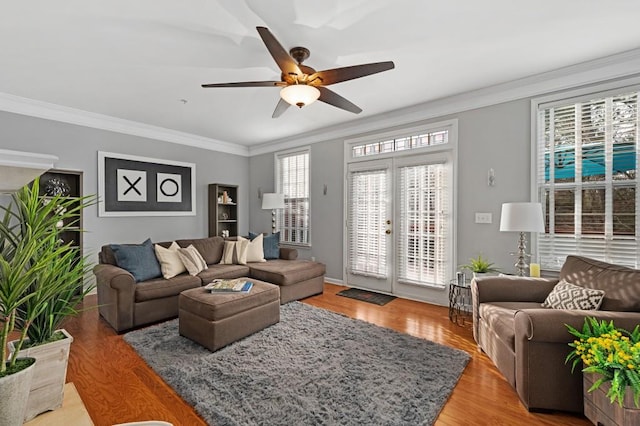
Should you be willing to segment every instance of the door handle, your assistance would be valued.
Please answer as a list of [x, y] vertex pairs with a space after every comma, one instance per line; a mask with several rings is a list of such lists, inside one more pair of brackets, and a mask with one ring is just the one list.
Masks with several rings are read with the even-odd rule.
[[385, 234], [390, 235], [391, 234], [391, 230], [390, 229], [386, 229]]

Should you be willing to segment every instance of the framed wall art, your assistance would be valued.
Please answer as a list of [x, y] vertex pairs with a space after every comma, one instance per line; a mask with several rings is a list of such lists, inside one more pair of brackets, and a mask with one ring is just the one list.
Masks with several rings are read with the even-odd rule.
[[195, 169], [196, 164], [98, 151], [98, 176], [99, 216], [103, 217], [126, 216], [192, 216], [196, 214]]

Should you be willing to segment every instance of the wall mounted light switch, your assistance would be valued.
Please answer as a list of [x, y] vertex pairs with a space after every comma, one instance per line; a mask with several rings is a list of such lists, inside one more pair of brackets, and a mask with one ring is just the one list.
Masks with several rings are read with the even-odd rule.
[[475, 215], [475, 223], [480, 224], [491, 224], [492, 222], [492, 213], [476, 212]]

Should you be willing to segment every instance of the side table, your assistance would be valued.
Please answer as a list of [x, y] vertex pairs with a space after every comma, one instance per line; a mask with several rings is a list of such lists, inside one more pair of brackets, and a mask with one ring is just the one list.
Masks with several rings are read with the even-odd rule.
[[455, 279], [450, 281], [449, 286], [449, 319], [453, 322], [460, 326], [464, 325], [467, 320], [472, 321], [472, 307], [471, 286], [469, 282], [462, 284], [458, 283]]

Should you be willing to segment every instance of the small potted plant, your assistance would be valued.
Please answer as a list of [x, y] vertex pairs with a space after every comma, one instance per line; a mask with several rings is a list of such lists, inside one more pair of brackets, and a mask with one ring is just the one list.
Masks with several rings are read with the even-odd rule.
[[[599, 406], [598, 401], [604, 399], [591, 396], [591, 403], [604, 413], [615, 419], [613, 411], [620, 410], [635, 409], [640, 408], [640, 324], [632, 332], [616, 327], [612, 321], [600, 321], [592, 317], [586, 317], [581, 331], [566, 324], [570, 334], [576, 339], [568, 345], [573, 349], [566, 358], [566, 362], [572, 362], [572, 372], [578, 364], [582, 363], [584, 367], [582, 371], [584, 375], [585, 387], [590, 395], [593, 392], [604, 392], [611, 403], [604, 406]], [[585, 393], [585, 401], [589, 397]], [[633, 405], [629, 402], [633, 398]]]
[[498, 268], [494, 267], [494, 263], [490, 262], [479, 254], [477, 257], [469, 259], [469, 263], [461, 265], [458, 269], [466, 269], [472, 272], [475, 277], [482, 274], [499, 273], [500, 271]]

